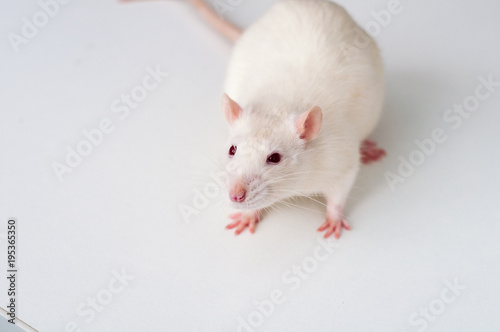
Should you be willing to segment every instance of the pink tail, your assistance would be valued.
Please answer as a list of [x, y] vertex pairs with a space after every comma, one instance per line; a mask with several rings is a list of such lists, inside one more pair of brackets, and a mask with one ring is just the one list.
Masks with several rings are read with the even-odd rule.
[[219, 16], [205, 1], [201, 0], [189, 0], [199, 11], [202, 16], [217, 30], [223, 35], [230, 40], [234, 42], [241, 36], [242, 30], [234, 25], [226, 21]]
[[[200, 13], [205, 19], [210, 24], [224, 36], [233, 42], [237, 40], [242, 34], [242, 30], [230, 23], [221, 18], [205, 1], [201, 0], [187, 0], [194, 6], [195, 6]], [[123, 2], [134, 1], [138, 1], [136, 0], [119, 0]]]

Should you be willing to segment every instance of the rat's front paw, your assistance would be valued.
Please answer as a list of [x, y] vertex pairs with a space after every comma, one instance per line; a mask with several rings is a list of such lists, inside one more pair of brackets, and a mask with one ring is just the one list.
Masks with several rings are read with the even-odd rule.
[[331, 217], [331, 216], [327, 214], [325, 223], [317, 229], [319, 230], [317, 231], [326, 231], [324, 238], [328, 238], [332, 233], [335, 233], [335, 238], [339, 238], [341, 233], [341, 229], [343, 226], [346, 230], [350, 230], [350, 227], [348, 223], [340, 216], [341, 217]]
[[253, 211], [249, 212], [240, 212], [232, 214], [229, 217], [235, 221], [225, 227], [227, 229], [231, 229], [236, 228], [235, 234], [237, 235], [241, 233], [246, 227], [249, 227], [250, 232], [254, 234], [256, 223], [260, 221], [261, 215], [260, 211]]

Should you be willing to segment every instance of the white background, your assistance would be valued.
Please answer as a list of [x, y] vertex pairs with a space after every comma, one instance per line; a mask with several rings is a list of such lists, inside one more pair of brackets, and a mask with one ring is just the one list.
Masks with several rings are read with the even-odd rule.
[[[442, 119], [447, 109], [473, 95], [481, 76], [500, 81], [500, 2], [493, 0], [472, 1], [401, 0], [402, 11], [375, 35], [383, 54], [387, 76], [387, 100], [383, 117], [373, 137], [389, 154], [378, 164], [363, 166], [347, 206], [348, 217], [354, 229], [343, 233], [337, 247], [296, 288], [282, 277], [313, 258], [321, 234], [315, 231], [324, 219], [324, 206], [305, 198], [293, 202], [300, 208], [281, 206], [260, 223], [255, 234], [234, 235], [224, 229], [229, 211], [219, 198], [210, 199], [209, 206], [187, 220], [179, 213], [179, 206], [192, 206], [195, 192], [211, 182], [207, 172], [216, 169], [217, 157], [225, 151], [226, 126], [219, 108], [221, 89], [232, 45], [212, 30], [187, 3], [179, 1], [158, 1], [120, 4], [113, 0], [74, 0], [60, 7], [57, 14], [15, 54], [7, 33], [21, 34], [23, 16], [30, 20], [41, 9], [37, 1], [2, 1], [0, 7], [0, 228], [1, 256], [6, 257], [6, 221], [17, 217], [19, 242], [18, 316], [41, 331], [62, 331], [73, 322], [83, 331], [237, 331], [239, 317], [245, 320], [256, 310], [255, 302], [267, 301], [274, 290], [282, 290], [284, 300], [254, 331], [416, 331], [425, 324], [411, 326], [410, 316], [432, 305], [435, 316], [425, 322], [428, 331], [494, 331], [500, 324], [500, 268], [499, 155], [500, 87], [455, 129]], [[68, 146], [74, 149], [85, 138], [81, 131], [96, 128], [103, 118], [110, 118], [115, 128], [60, 183], [52, 167], [53, 162], [65, 163]], [[388, 171], [397, 174], [401, 156], [407, 159], [417, 148], [413, 140], [430, 138], [435, 128], [441, 128], [448, 138], [407, 178], [392, 191], [383, 174]], [[141, 84], [149, 66], [171, 74], [122, 120], [112, 109], [111, 103]], [[105, 295], [115, 272], [123, 271], [134, 277], [90, 322], [76, 310], [90, 298]], [[274, 1], [246, 0], [224, 16], [241, 26], [248, 26]], [[370, 12], [387, 9], [389, 0], [341, 1], [363, 27], [375, 21]], [[441, 307], [443, 291], [448, 297], [446, 280], [465, 286], [451, 302]], [[6, 279], [0, 278], [0, 307], [7, 305]]]

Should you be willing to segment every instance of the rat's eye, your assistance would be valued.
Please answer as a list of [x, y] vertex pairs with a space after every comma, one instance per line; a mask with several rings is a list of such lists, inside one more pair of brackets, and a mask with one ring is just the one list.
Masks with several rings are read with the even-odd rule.
[[279, 163], [281, 159], [281, 155], [278, 153], [272, 153], [267, 159], [267, 163], [270, 164], [275, 164]]
[[233, 145], [233, 146], [230, 147], [229, 152], [229, 156], [231, 157], [235, 155], [237, 148], [237, 147]]

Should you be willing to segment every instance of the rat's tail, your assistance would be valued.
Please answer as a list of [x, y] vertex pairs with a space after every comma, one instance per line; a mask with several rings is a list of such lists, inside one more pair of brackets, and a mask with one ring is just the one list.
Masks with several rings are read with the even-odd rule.
[[[203, 0], [188, 0], [200, 13], [211, 25], [223, 35], [227, 38], [232, 41], [236, 41], [242, 34], [242, 30], [229, 22], [228, 22], [223, 19]], [[136, 0], [119, 0], [123, 2], [134, 1], [138, 1]]]
[[242, 34], [242, 30], [234, 25], [228, 22], [223, 19], [203, 0], [189, 0], [199, 11], [202, 16], [217, 30], [223, 35], [232, 41], [236, 41]]

